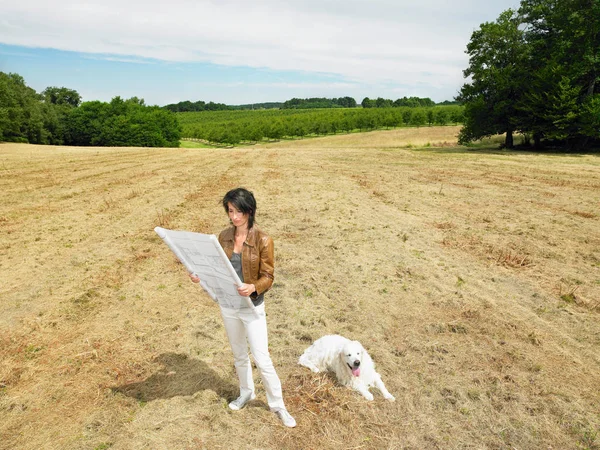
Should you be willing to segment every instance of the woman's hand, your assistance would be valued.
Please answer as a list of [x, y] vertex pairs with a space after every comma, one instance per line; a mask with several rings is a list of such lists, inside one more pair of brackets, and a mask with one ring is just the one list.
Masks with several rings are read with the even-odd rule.
[[189, 276], [192, 282], [197, 283], [201, 282], [200, 281], [200, 279], [195, 273], [193, 274], [189, 274]]
[[247, 284], [243, 283], [239, 288], [238, 286], [238, 292], [241, 296], [248, 297], [253, 293], [254, 293], [256, 289], [254, 284]]

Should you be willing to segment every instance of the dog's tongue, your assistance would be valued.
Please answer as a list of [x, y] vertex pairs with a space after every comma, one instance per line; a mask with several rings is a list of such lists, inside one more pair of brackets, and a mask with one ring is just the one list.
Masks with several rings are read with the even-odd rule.
[[360, 376], [360, 367], [356, 367], [358, 368], [353, 368], [352, 371], [353, 376], [357, 377]]

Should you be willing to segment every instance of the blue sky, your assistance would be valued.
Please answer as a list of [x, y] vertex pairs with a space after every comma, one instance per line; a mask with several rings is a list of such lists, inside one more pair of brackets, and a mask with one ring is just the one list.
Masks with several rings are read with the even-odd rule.
[[49, 86], [63, 86], [77, 90], [85, 100], [108, 101], [115, 96], [144, 98], [147, 104], [163, 105], [186, 100], [201, 100], [232, 104], [284, 101], [291, 98], [352, 96], [359, 102], [366, 96], [394, 99], [405, 96], [431, 97], [434, 101], [452, 100], [463, 83], [462, 71], [469, 63], [464, 51], [472, 33], [482, 22], [495, 20], [503, 10], [519, 7], [517, 0], [498, 0], [494, 2], [422, 0], [418, 2], [397, 0], [170, 0], [89, 1], [84, 3], [60, 0], [52, 3], [36, 0], [11, 1], [0, 0], [0, 71], [20, 73], [27, 84], [39, 92]]

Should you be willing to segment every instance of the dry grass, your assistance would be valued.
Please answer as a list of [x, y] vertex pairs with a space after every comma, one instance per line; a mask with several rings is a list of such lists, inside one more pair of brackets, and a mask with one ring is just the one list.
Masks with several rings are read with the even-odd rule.
[[[600, 158], [590, 155], [554, 155], [447, 147], [455, 141], [456, 127], [426, 127], [278, 143], [242, 149], [96, 149], [0, 144], [0, 309], [0, 449], [260, 448], [319, 449], [364, 448], [520, 448], [600, 448], [600, 225]], [[218, 201], [226, 189], [240, 184], [252, 189], [259, 199], [258, 223], [276, 239], [277, 279], [267, 299], [271, 353], [283, 383], [286, 403], [298, 422], [296, 430], [285, 429], [267, 409], [264, 392], [258, 379], [258, 398], [240, 413], [229, 412], [225, 404], [238, 393], [232, 360], [217, 307], [186, 277], [183, 269], [152, 230], [157, 225], [215, 234], [228, 223]], [[311, 341], [327, 333], [339, 333], [364, 342], [397, 402], [387, 403], [377, 392], [373, 403], [336, 384], [329, 374], [316, 375], [297, 365], [297, 359]]]

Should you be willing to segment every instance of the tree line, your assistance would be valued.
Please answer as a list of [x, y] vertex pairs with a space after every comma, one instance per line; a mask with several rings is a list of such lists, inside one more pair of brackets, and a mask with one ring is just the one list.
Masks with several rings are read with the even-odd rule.
[[[437, 104], [429, 98], [422, 98], [413, 96], [408, 98], [406, 96], [395, 100], [387, 99], [380, 97], [376, 99], [371, 99], [367, 96], [362, 100], [361, 105], [364, 108], [379, 108], [402, 107], [409, 107], [413, 108], [424, 107], [432, 107]], [[451, 102], [444, 102], [445, 105]]]
[[521, 0], [519, 10], [509, 9], [500, 14], [496, 21], [483, 23], [472, 35], [466, 51], [469, 56], [469, 64], [463, 75], [471, 80], [464, 84], [457, 99], [465, 105], [465, 124], [459, 136], [459, 143], [464, 144], [490, 135], [506, 133], [505, 147], [514, 147], [514, 133], [523, 133], [526, 142], [536, 147], [561, 145], [573, 149], [599, 144], [600, 130], [600, 2], [596, 0]]
[[[245, 141], [257, 142], [266, 139], [292, 138], [341, 132], [364, 131], [402, 126], [444, 125], [463, 122], [463, 108], [455, 105], [423, 108], [419, 104], [434, 105], [429, 99], [410, 98], [408, 104], [402, 106], [397, 102], [375, 100], [373, 107], [359, 108], [351, 97], [333, 98], [290, 99], [282, 109], [242, 110], [210, 102], [180, 102], [179, 106], [193, 111], [174, 113], [170, 108], [146, 105], [143, 99], [135, 97], [128, 99], [116, 97], [109, 102], [93, 101], [83, 102], [77, 91], [63, 87], [49, 87], [40, 93], [28, 86], [19, 74], [0, 72], [0, 141], [25, 142], [39, 144], [92, 146], [127, 146], [178, 147], [181, 136], [200, 139], [216, 143], [236, 144]], [[314, 109], [307, 106], [325, 106], [329, 108]]]
[[209, 111], [214, 111], [229, 110], [234, 108], [225, 104], [217, 103], [210, 101], [207, 103], [203, 101], [199, 101], [193, 102], [185, 100], [187, 101], [182, 101], [175, 104], [168, 104], [162, 108], [169, 110], [173, 112], [186, 112]]
[[274, 109], [280, 109], [284, 103], [280, 102], [263, 102], [261, 103], [244, 104], [238, 105], [230, 105], [230, 109], [237, 110], [251, 110]]
[[0, 141], [21, 142], [37, 144], [94, 146], [127, 146], [178, 147], [181, 134], [181, 128], [176, 115], [157, 106], [146, 106], [143, 99], [133, 98], [125, 100], [115, 96], [109, 103], [97, 101], [82, 102], [81, 97], [77, 91], [63, 87], [49, 87], [40, 93], [28, 86], [19, 74], [0, 72]]
[[[356, 100], [348, 96], [344, 97], [334, 98], [317, 97], [315, 98], [293, 98], [282, 102], [273, 102], [238, 105], [228, 105], [219, 103], [199, 101], [193, 102], [187, 100], [174, 104], [170, 104], [163, 107], [174, 112], [222, 111], [232, 110], [288, 109], [314, 109], [337, 108], [354, 108], [358, 106]], [[418, 107], [432, 107], [437, 104], [429, 98], [411, 97], [406, 96], [395, 100], [385, 99], [380, 97], [376, 99], [370, 99], [366, 96], [360, 104], [363, 108]], [[461, 104], [458, 101], [445, 101], [437, 105], [452, 105]]]
[[423, 126], [457, 124], [463, 122], [463, 106], [452, 105], [427, 108], [402, 107], [394, 108], [367, 108], [293, 109], [254, 111], [226, 111], [186, 113], [179, 113], [179, 119], [182, 125], [182, 136], [186, 138], [200, 139], [210, 142], [234, 145], [243, 142], [258, 142], [264, 139], [299, 138], [310, 136], [333, 134], [340, 132], [366, 131], [403, 126]]
[[66, 120], [65, 144], [83, 146], [131, 146], [154, 147], [178, 147], [181, 136], [181, 128], [176, 115], [157, 106], [146, 106], [143, 99], [135, 97], [125, 100], [115, 96], [109, 103], [98, 101], [85, 102], [79, 107], [72, 110]]
[[353, 108], [357, 106], [356, 100], [354, 98], [346, 96], [347, 97], [335, 98], [309, 98], [303, 99], [297, 98], [293, 98], [284, 102], [281, 107], [283, 109], [307, 109], [330, 108]]

